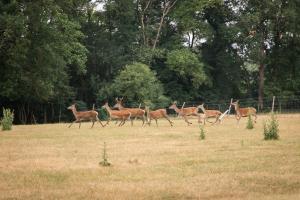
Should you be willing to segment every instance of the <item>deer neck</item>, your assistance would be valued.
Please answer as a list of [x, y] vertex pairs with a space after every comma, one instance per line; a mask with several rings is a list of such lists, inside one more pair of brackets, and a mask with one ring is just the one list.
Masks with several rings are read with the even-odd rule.
[[78, 113], [75, 107], [73, 109], [72, 107], [72, 112], [75, 117], [76, 119], [77, 117], [77, 113]]
[[119, 110], [124, 110], [126, 108], [121, 104], [119, 104]]
[[179, 113], [183, 110], [179, 109], [175, 104], [174, 109], [176, 113]]
[[107, 105], [105, 105], [105, 108], [109, 114], [111, 114], [111, 110], [109, 106]]
[[240, 109], [238, 104], [237, 103], [234, 107], [237, 114], [238, 115], [240, 115]]
[[206, 111], [204, 107], [202, 106], [198, 107], [204, 112], [202, 113], [206, 113]]

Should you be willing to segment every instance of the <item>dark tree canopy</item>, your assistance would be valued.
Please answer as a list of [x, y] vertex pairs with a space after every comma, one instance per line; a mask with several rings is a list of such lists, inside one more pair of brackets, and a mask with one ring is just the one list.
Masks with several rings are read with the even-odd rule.
[[16, 110], [16, 122], [29, 123], [33, 121], [41, 122], [67, 120], [68, 116], [65, 106], [75, 101], [83, 102], [90, 108], [94, 103], [101, 104], [105, 100], [113, 100], [116, 96], [126, 96], [128, 103], [147, 104], [157, 107], [165, 107], [171, 100], [186, 101], [197, 101], [201, 99], [213, 100], [235, 98], [257, 98], [263, 107], [263, 96], [278, 95], [300, 95], [300, 4], [298, 0], [250, 0], [246, 1], [234, 0], [85, 0], [51, 1], [47, 0], [13, 1], [0, 1], [0, 107], [10, 107]]

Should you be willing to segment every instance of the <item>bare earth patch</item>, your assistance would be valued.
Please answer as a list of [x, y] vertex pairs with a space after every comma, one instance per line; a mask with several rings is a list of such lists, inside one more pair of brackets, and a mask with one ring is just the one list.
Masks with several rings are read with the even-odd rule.
[[[300, 199], [300, 115], [278, 115], [280, 133], [280, 139], [276, 141], [263, 141], [263, 122], [268, 116], [258, 116], [258, 121], [253, 130], [246, 130], [247, 119], [243, 118], [238, 127], [233, 116], [226, 118], [221, 125], [212, 126], [208, 123], [205, 127], [206, 140], [199, 140], [200, 130], [196, 119], [192, 119], [193, 124], [189, 126], [181, 119], [173, 119], [175, 127], [170, 127], [166, 119], [159, 120], [159, 126], [141, 127], [141, 121], [135, 121], [133, 127], [127, 122], [124, 127], [118, 127], [111, 123], [108, 127], [102, 128], [99, 124], [95, 124], [94, 128], [90, 129], [91, 123], [83, 123], [80, 130], [77, 124], [69, 129], [67, 124], [59, 124], [14, 126], [12, 131], [6, 132], [0, 132], [0, 199]], [[102, 147], [104, 140], [107, 144], [108, 161], [113, 165], [109, 167], [98, 166], [102, 156]]]

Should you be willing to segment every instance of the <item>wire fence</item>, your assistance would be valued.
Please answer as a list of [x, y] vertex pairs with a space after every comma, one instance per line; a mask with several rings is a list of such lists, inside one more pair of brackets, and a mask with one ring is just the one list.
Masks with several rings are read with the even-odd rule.
[[[300, 96], [275, 96], [274, 107], [274, 112], [281, 113], [300, 113]], [[205, 109], [209, 109], [220, 110], [221, 112], [225, 112], [230, 106], [231, 99], [227, 99], [223, 100], [217, 100], [199, 101], [195, 101], [177, 102], [177, 107], [181, 109], [184, 104], [184, 108], [189, 107], [194, 107], [204, 103], [204, 105]], [[257, 111], [257, 113], [266, 113], [271, 112], [272, 108], [273, 100], [273, 96], [269, 96], [271, 97], [267, 97], [263, 98], [263, 108], [260, 108], [259, 104], [258, 99], [251, 98], [237, 99], [233, 99], [233, 101], [239, 100], [239, 104], [241, 108], [244, 107], [254, 107]], [[168, 115], [176, 115], [175, 111], [166, 107]], [[125, 106], [130, 107], [137, 107], [140, 105], [137, 103], [133, 104], [128, 104]], [[230, 113], [234, 113], [234, 108], [232, 107]], [[141, 108], [144, 108], [144, 105], [142, 105]]]
[[[53, 123], [62, 122], [69, 122], [74, 119], [73, 113], [66, 108], [70, 105], [58, 104], [51, 104], [53, 103], [45, 104], [21, 104], [17, 102], [13, 104], [0, 101], [0, 108], [9, 108], [14, 111], [15, 115], [14, 123], [19, 124]], [[280, 113], [288, 114], [293, 113], [300, 113], [300, 96], [276, 96], [274, 103], [274, 111]], [[206, 109], [214, 109], [219, 110], [223, 113], [228, 109], [230, 105], [231, 99], [224, 99], [220, 100], [194, 101], [178, 102], [177, 105], [180, 109], [184, 103], [184, 108], [193, 106], [197, 106], [203, 103]], [[263, 107], [261, 110], [259, 107], [258, 99], [252, 98], [239, 99], [240, 107], [255, 107], [258, 113], [267, 113], [272, 110], [273, 96], [263, 98]], [[107, 120], [107, 113], [101, 106], [96, 104], [94, 109], [99, 112], [99, 117], [103, 120]], [[77, 102], [77, 106], [79, 111], [88, 110], [92, 109], [93, 105], [88, 105], [83, 102]], [[131, 104], [124, 102], [126, 107], [133, 108], [137, 108], [140, 106], [140, 102], [136, 102]], [[165, 107], [169, 116], [177, 116], [175, 110], [169, 109], [169, 105]], [[235, 113], [234, 108], [231, 108], [230, 114]], [[141, 103], [141, 108], [144, 109], [145, 105]], [[2, 117], [2, 112], [0, 112], [0, 120]], [[112, 107], [115, 102], [110, 102]], [[233, 99], [234, 102], [238, 99]], [[201, 112], [200, 108], [198, 112]]]

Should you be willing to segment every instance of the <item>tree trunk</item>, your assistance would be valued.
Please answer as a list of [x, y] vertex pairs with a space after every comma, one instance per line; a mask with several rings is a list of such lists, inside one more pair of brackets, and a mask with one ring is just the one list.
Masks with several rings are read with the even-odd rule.
[[263, 103], [264, 87], [264, 64], [262, 63], [260, 63], [259, 70], [259, 81], [258, 96], [258, 105], [259, 109], [263, 109]]
[[164, 22], [165, 15], [164, 12], [161, 18], [157, 32], [156, 37], [154, 41], [154, 43], [152, 49], [155, 49], [158, 41], [159, 39], [160, 34], [162, 26]]
[[[264, 62], [265, 58], [265, 49], [266, 51], [264, 43], [265, 42], [262, 42], [261, 51], [261, 55], [259, 67], [259, 77], [258, 94], [258, 107], [259, 109], [263, 109], [264, 105], [263, 107], [264, 88], [264, 70], [265, 66]], [[264, 41], [264, 39], [262, 40]]]

